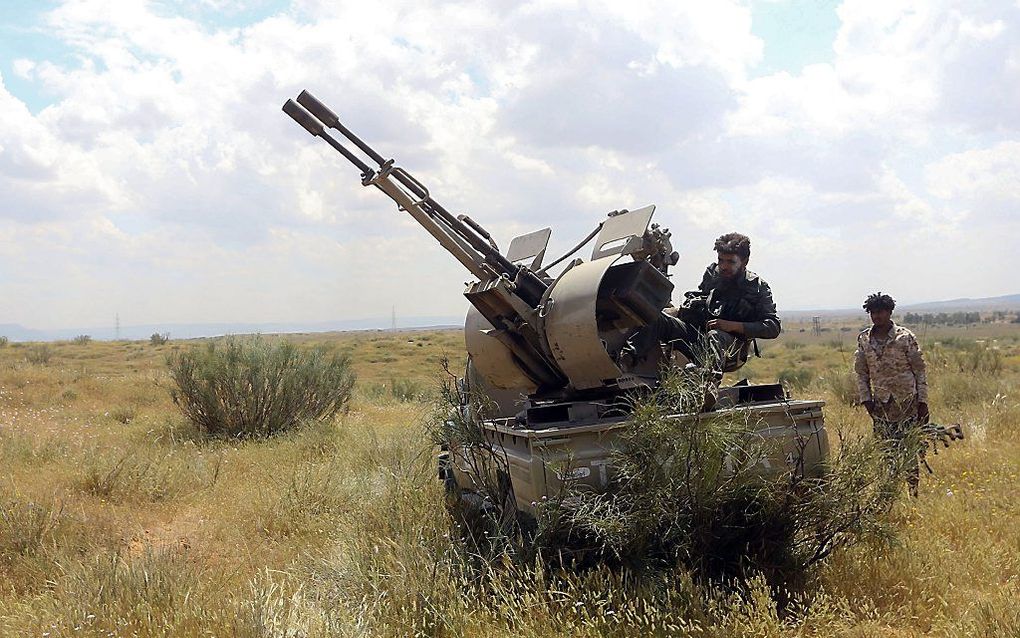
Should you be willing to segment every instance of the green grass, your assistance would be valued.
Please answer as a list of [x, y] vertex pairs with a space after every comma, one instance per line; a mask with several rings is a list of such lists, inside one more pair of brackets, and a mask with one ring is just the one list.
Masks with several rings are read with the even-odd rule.
[[[919, 337], [931, 353], [932, 413], [937, 422], [964, 422], [969, 439], [928, 459], [936, 474], [922, 477], [920, 498], [896, 507], [892, 521], [900, 540], [890, 548], [855, 547], [832, 555], [803, 599], [780, 610], [775, 594], [761, 581], [707, 592], [682, 570], [650, 580], [607, 568], [566, 575], [472, 556], [458, 541], [448, 519], [424, 426], [431, 407], [419, 397], [436, 393], [444, 355], [461, 362], [464, 337], [458, 332], [322, 334], [272, 337], [308, 350], [318, 347], [349, 354], [359, 380], [348, 412], [333, 421], [288, 432], [267, 441], [205, 440], [171, 403], [165, 356], [196, 343], [102, 342], [49, 344], [46, 362], [27, 361], [38, 344], [9, 344], [0, 355], [0, 636], [407, 636], [670, 636], [1016, 636], [1020, 631], [1020, 509], [1016, 497], [1020, 477], [1020, 326], [991, 326], [930, 329]], [[848, 374], [856, 332], [801, 333], [793, 323], [779, 340], [762, 343], [763, 354], [730, 379], [775, 380], [783, 371], [795, 396], [824, 398], [829, 425], [865, 435], [871, 426], [853, 402], [853, 379]]]

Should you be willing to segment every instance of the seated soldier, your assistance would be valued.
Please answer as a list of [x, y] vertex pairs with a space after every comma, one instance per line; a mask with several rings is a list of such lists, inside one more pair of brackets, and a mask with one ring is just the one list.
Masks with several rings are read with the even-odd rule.
[[771, 339], [779, 337], [781, 326], [768, 284], [754, 273], [745, 269], [750, 255], [750, 238], [738, 233], [729, 233], [717, 238], [714, 248], [717, 253], [717, 262], [709, 265], [697, 290], [686, 293], [680, 308], [664, 310], [657, 323], [632, 338], [626, 349], [631, 352], [646, 351], [642, 342], [654, 336], [659, 343], [671, 346], [696, 365], [719, 373], [736, 371], [746, 362], [751, 346], [757, 351], [756, 338]]

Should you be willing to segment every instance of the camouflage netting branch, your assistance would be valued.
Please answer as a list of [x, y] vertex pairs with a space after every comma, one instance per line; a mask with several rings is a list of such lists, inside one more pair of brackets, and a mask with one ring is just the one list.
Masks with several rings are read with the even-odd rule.
[[[527, 561], [540, 554], [546, 563], [580, 568], [597, 565], [623, 568], [638, 574], [669, 574], [680, 568], [708, 581], [744, 579], [760, 573], [773, 587], [795, 590], [803, 587], [814, 567], [838, 550], [859, 543], [887, 543], [894, 534], [889, 512], [901, 495], [909, 454], [889, 456], [868, 436], [841, 436], [821, 478], [805, 478], [792, 470], [767, 477], [759, 470], [775, 450], [757, 431], [759, 424], [734, 415], [707, 413], [696, 419], [678, 419], [670, 415], [693, 411], [704, 402], [706, 379], [696, 368], [669, 375], [660, 391], [634, 399], [632, 421], [621, 435], [623, 444], [612, 459], [613, 476], [607, 489], [600, 492], [566, 482], [564, 488], [539, 506], [537, 527], [518, 533], [522, 545], [513, 552]], [[438, 432], [437, 443], [453, 434], [462, 448], [476, 446], [479, 458], [491, 458], [492, 451], [469, 423], [462, 423], [452, 431]], [[500, 496], [495, 484], [492, 505], [513, 502]], [[514, 519], [505, 512], [496, 518], [504, 522]], [[504, 528], [497, 535], [504, 539], [513, 536]]]
[[441, 362], [447, 376], [440, 389], [440, 401], [428, 427], [428, 434], [433, 443], [457, 458], [456, 462], [471, 468], [468, 474], [473, 482], [472, 489], [477, 497], [473, 502], [455, 498], [451, 505], [451, 511], [463, 537], [477, 550], [487, 554], [495, 551], [520, 556], [532, 556], [531, 545], [527, 542], [514, 502], [510, 480], [509, 461], [505, 451], [486, 437], [480, 416], [491, 412], [494, 404], [484, 393], [476, 392], [458, 384], [456, 376], [450, 372], [448, 360]]
[[901, 455], [889, 456], [869, 437], [840, 437], [840, 443], [820, 478], [802, 477], [796, 470], [798, 462], [778, 476], [765, 477], [759, 470], [770, 456], [771, 444], [756, 433], [760, 425], [733, 414], [708, 413], [695, 420], [670, 418], [677, 407], [699, 404], [705, 382], [689, 372], [671, 375], [658, 393], [636, 401], [632, 425], [622, 434], [624, 444], [612, 460], [617, 471], [605, 493], [578, 490], [571, 494], [547, 527], [546, 537], [560, 542], [585, 544], [605, 559], [628, 567], [670, 569], [679, 564], [711, 580], [762, 573], [773, 586], [800, 587], [811, 568], [840, 548], [859, 543], [888, 541], [894, 534], [888, 512], [900, 496], [911, 450], [916, 454], [920, 444], [906, 446]]

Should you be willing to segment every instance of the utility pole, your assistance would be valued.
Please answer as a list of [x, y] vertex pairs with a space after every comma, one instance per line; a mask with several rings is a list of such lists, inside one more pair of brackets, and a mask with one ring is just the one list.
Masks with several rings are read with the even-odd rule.
[[813, 316], [812, 319], [813, 323], [813, 327], [812, 331], [814, 335], [818, 336], [821, 335], [822, 330], [821, 329], [821, 316]]
[[116, 313], [115, 318], [115, 340], [118, 341], [120, 340], [120, 326], [119, 313]]
[[396, 319], [395, 309], [395, 305], [391, 307], [391, 331], [396, 332], [397, 328]]

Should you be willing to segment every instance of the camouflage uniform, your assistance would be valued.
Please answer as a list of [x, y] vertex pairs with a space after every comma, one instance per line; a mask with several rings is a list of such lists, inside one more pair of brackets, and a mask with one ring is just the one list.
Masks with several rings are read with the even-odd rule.
[[[730, 282], [719, 274], [718, 264], [713, 263], [706, 270], [697, 290], [686, 293], [685, 303], [676, 316], [665, 313], [660, 319], [657, 329], [660, 342], [670, 342], [690, 360], [727, 372], [735, 371], [745, 363], [756, 338], [771, 339], [778, 337], [781, 331], [781, 325], [769, 285], [755, 273], [746, 270]], [[744, 334], [733, 334], [719, 330], [706, 330], [706, 321], [716, 318], [741, 322], [744, 328]], [[712, 350], [718, 361], [717, 365], [705, 361], [705, 348]], [[699, 310], [691, 313], [690, 305], [696, 299]]]
[[[873, 328], [866, 329], [858, 335], [858, 346], [854, 356], [854, 368], [857, 375], [860, 402], [874, 401], [874, 409], [872, 413], [875, 436], [882, 440], [895, 443], [903, 440], [910, 429], [918, 424], [918, 404], [928, 402], [928, 392], [925, 362], [919, 345], [914, 335], [909, 329], [893, 324], [884, 340], [872, 334]], [[916, 457], [908, 472], [908, 483], [915, 494], [919, 476]]]
[[858, 335], [858, 346], [854, 358], [854, 366], [857, 376], [860, 402], [874, 401], [877, 414], [887, 421], [898, 422], [917, 417], [917, 403], [927, 403], [928, 393], [925, 363], [920, 348], [914, 335], [909, 329], [894, 324], [885, 339], [880, 339], [872, 334], [872, 327], [863, 331]]

